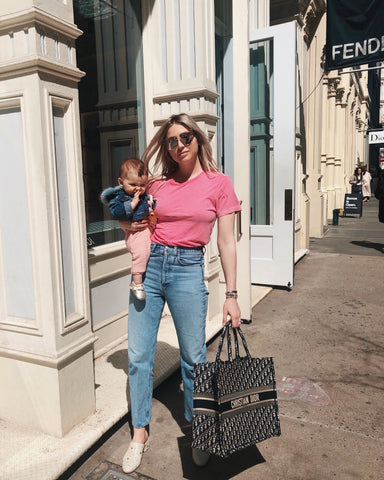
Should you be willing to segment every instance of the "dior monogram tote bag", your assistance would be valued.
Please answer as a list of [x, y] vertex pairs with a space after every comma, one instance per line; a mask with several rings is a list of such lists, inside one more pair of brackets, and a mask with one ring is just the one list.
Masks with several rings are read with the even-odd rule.
[[[272, 357], [252, 358], [250, 354], [243, 334], [240, 328], [232, 329], [230, 321], [223, 329], [215, 361], [195, 364], [194, 369], [194, 414], [192, 428], [192, 446], [206, 452], [222, 457], [226, 457], [240, 450], [272, 437], [281, 435], [277, 401], [274, 366]], [[221, 360], [220, 356], [225, 338], [227, 338], [228, 360]], [[244, 357], [239, 355], [239, 345], [237, 333], [239, 334], [246, 353]], [[232, 356], [231, 331], [233, 336], [236, 355]]]

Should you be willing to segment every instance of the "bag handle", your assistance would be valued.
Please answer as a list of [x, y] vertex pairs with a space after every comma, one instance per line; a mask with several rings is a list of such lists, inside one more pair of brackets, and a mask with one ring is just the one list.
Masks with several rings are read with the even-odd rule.
[[234, 338], [235, 352], [235, 358], [238, 358], [240, 356], [239, 351], [239, 347], [237, 333], [237, 329], [235, 329], [231, 328], [231, 329], [233, 333]]
[[216, 361], [219, 361], [220, 359], [221, 354], [225, 337], [227, 337], [227, 342], [228, 358], [231, 362], [232, 360], [232, 350], [230, 334], [230, 331], [231, 321], [227, 322], [223, 328], [221, 335], [220, 341], [216, 357]]
[[[247, 346], [247, 345], [243, 332], [242, 332], [240, 327], [239, 327], [236, 329], [234, 329], [235, 341], [237, 344], [237, 334], [238, 332], [242, 341], [243, 346], [246, 353], [247, 357], [251, 358], [251, 355]], [[239, 350], [237, 345], [237, 354]], [[237, 332], [235, 331], [237, 330]]]
[[239, 345], [237, 333], [239, 334], [247, 357], [251, 358], [251, 356], [243, 333], [240, 327], [235, 328], [237, 329], [232, 328], [231, 321], [228, 321], [223, 328], [217, 353], [216, 358], [217, 362], [220, 358], [221, 354], [225, 337], [227, 337], [227, 343], [228, 357], [229, 361], [233, 361], [232, 352], [231, 335], [231, 331], [233, 332], [235, 349], [235, 358], [240, 357], [239, 349]]

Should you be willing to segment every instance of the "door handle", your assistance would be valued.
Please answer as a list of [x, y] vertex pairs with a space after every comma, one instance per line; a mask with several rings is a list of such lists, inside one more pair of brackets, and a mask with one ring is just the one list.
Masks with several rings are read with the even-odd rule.
[[292, 205], [292, 189], [286, 189], [285, 192], [284, 212], [284, 220], [287, 221], [292, 221], [293, 216], [292, 214], [293, 210]]
[[[243, 234], [242, 229], [242, 212], [241, 209], [238, 213], [237, 211], [237, 239], [239, 239], [242, 235]], [[240, 205], [242, 205], [242, 199], [240, 202]]]

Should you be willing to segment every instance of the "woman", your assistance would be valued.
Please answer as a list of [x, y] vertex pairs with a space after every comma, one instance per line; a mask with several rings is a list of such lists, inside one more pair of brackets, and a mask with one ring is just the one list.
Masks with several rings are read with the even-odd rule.
[[[144, 153], [143, 160], [146, 166], [154, 159], [154, 167], [161, 170], [161, 177], [154, 180], [148, 189], [148, 194], [152, 194], [157, 203], [156, 212], [158, 222], [152, 234], [151, 252], [144, 280], [146, 302], [140, 302], [131, 294], [130, 299], [128, 326], [129, 377], [133, 431], [132, 441], [123, 459], [123, 470], [127, 473], [134, 471], [141, 463], [142, 455], [149, 448], [147, 427], [151, 418], [154, 361], [158, 328], [165, 301], [170, 309], [178, 336], [184, 392], [185, 419], [190, 423], [193, 417], [193, 363], [206, 362], [205, 325], [208, 300], [204, 277], [204, 247], [209, 241], [214, 224], [217, 218], [217, 242], [226, 284], [226, 296], [223, 309], [223, 326], [230, 315], [233, 328], [240, 326], [240, 310], [237, 302], [236, 279], [236, 244], [234, 234], [235, 213], [241, 209], [229, 178], [217, 171], [208, 139], [192, 118], [184, 113], [169, 118], [156, 134]], [[209, 461], [209, 454], [193, 449], [192, 456], [195, 463], [201, 467]], [[147, 219], [129, 225], [121, 223], [122, 228], [132, 231], [147, 228]]]
[[370, 172], [367, 170], [367, 166], [363, 166], [362, 173], [362, 189], [363, 201], [367, 203], [370, 199], [371, 193], [371, 182], [372, 178]]
[[354, 172], [354, 173], [350, 179], [349, 182], [352, 186], [352, 192], [350, 193], [356, 193], [361, 194], [362, 192], [362, 171], [361, 167], [357, 167]]

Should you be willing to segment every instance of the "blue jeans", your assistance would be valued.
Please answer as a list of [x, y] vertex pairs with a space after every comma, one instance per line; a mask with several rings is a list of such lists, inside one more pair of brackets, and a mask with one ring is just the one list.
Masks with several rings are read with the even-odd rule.
[[158, 329], [165, 302], [167, 302], [175, 325], [180, 349], [181, 367], [184, 389], [184, 407], [186, 420], [191, 423], [193, 416], [193, 363], [206, 362], [205, 327], [208, 299], [208, 293], [204, 281], [204, 255], [202, 249], [194, 249], [151, 244], [151, 252], [144, 279], [146, 301], [139, 301], [131, 292], [128, 321], [128, 341], [129, 377], [132, 423], [134, 427], [141, 428], [149, 424], [151, 416], [153, 384], [153, 370]]

